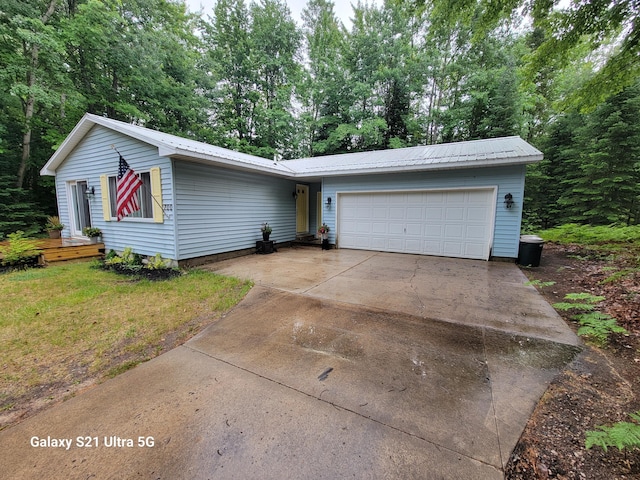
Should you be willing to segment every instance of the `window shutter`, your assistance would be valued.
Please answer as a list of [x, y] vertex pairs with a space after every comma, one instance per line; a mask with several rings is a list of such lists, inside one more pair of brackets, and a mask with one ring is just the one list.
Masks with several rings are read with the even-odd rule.
[[164, 216], [162, 198], [162, 187], [160, 169], [159, 167], [154, 167], [150, 169], [151, 193], [153, 200], [153, 219], [155, 223], [164, 223]]
[[111, 221], [110, 203], [109, 192], [109, 184], [107, 175], [100, 175], [101, 194], [103, 214], [104, 221]]

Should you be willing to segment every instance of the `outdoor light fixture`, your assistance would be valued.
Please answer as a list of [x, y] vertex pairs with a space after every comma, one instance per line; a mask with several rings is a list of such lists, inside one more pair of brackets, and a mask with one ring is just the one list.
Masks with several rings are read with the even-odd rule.
[[292, 193], [292, 197], [295, 199], [299, 198], [298, 197], [298, 194], [296, 190], [295, 189]]
[[331, 206], [332, 202], [332, 198], [331, 197], [327, 197], [326, 204], [326, 205]]
[[92, 185], [91, 187], [87, 186], [85, 193], [87, 197], [92, 198], [95, 194], [95, 189]]
[[510, 209], [514, 203], [513, 197], [511, 193], [507, 193], [504, 197], [504, 203], [506, 204], [506, 208]]

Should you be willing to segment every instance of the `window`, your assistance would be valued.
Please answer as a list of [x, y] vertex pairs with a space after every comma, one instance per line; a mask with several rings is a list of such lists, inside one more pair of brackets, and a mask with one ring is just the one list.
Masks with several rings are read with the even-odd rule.
[[[154, 218], [153, 209], [153, 203], [151, 183], [151, 176], [149, 172], [137, 173], [143, 184], [136, 192], [140, 208], [141, 209], [127, 216], [126, 218], [141, 218], [150, 219]], [[108, 177], [109, 190], [110, 212], [111, 217], [115, 218], [117, 214], [116, 194], [117, 190], [117, 177], [115, 176]]]

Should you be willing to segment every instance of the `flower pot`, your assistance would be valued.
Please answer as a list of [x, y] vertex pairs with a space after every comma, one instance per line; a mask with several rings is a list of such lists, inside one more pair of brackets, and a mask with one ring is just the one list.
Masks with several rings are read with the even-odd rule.
[[263, 232], [262, 234], [263, 238], [263, 241], [269, 241], [270, 233], [267, 233]]
[[100, 239], [100, 237], [89, 237], [89, 241], [91, 244], [95, 244], [99, 243]]
[[61, 230], [56, 230], [48, 230], [49, 238], [54, 239], [60, 239], [61, 237]]

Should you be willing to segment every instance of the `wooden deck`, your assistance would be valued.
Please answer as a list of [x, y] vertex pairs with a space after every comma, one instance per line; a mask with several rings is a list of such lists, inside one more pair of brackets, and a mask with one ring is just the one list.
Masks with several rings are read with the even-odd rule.
[[103, 243], [92, 243], [86, 240], [81, 239], [64, 238], [60, 239], [41, 239], [36, 242], [42, 251], [44, 261], [48, 263], [53, 262], [87, 258], [99, 258], [104, 256], [105, 248]]
[[[48, 263], [69, 260], [91, 258], [100, 258], [104, 256], [105, 248], [103, 243], [92, 243], [87, 240], [66, 238], [60, 239], [37, 239], [36, 243], [42, 251], [42, 257], [41, 261]], [[5, 244], [8, 242], [0, 242], [0, 244]]]

